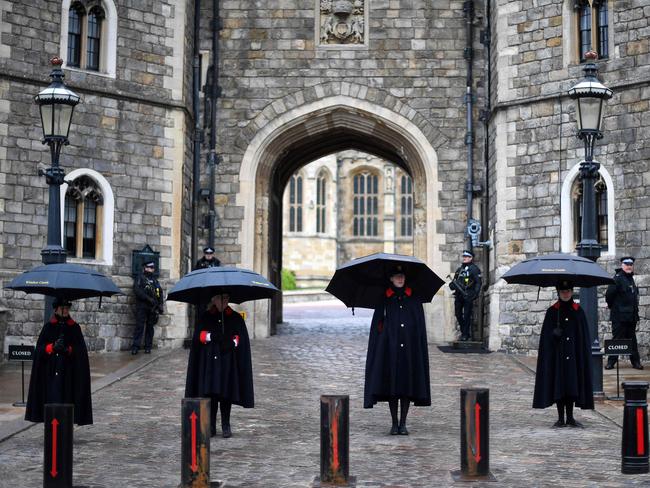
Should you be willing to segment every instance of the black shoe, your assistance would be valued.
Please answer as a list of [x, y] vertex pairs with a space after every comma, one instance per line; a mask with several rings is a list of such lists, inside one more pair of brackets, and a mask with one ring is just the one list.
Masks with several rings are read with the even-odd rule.
[[460, 341], [466, 341], [470, 338], [468, 336], [464, 335], [462, 335], [460, 339]]
[[560, 428], [566, 427], [567, 424], [566, 424], [564, 420], [560, 419], [553, 424], [553, 427]]
[[151, 353], [151, 349], [149, 348], [145, 348], [144, 352], [145, 354], [149, 354]]
[[610, 363], [608, 362], [604, 368], [604, 369], [609, 370], [613, 369], [616, 363]]
[[210, 437], [215, 437], [216, 435], [216, 427], [211, 426], [210, 431]]
[[642, 370], [644, 369], [643, 365], [639, 364], [641, 363], [635, 363], [637, 364], [632, 364], [632, 366], [633, 368], [638, 370]]
[[398, 427], [396, 424], [393, 424], [390, 430], [390, 435], [398, 435], [399, 432]]
[[139, 348], [134, 346], [133, 348], [132, 346], [131, 353], [132, 355], [136, 355], [138, 352]]
[[230, 438], [232, 435], [230, 425], [223, 425], [222, 428], [222, 437], [225, 438]]
[[399, 435], [409, 435], [409, 433], [405, 425], [401, 425], [398, 427], [398, 431]]
[[567, 419], [566, 424], [568, 426], [575, 428], [584, 428], [583, 424], [582, 424], [574, 419], [572, 417], [571, 419]]

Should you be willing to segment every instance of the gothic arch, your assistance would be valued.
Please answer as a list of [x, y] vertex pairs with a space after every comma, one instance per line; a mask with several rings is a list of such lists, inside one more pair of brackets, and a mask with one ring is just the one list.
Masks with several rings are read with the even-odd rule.
[[[421, 124], [421, 115], [389, 95], [379, 104], [348, 95], [334, 94], [292, 107], [286, 100], [274, 102], [245, 131], [237, 145], [245, 150], [240, 168], [236, 205], [243, 208], [244, 216], [238, 240], [241, 244], [241, 265], [267, 275], [273, 275], [273, 236], [269, 235], [274, 223], [274, 206], [280, 205], [273, 188], [283, 188], [292, 173], [305, 164], [327, 154], [346, 149], [357, 149], [392, 161], [403, 167], [414, 179], [414, 254], [437, 268], [443, 266], [440, 246], [444, 243], [444, 235], [438, 234], [437, 225], [441, 218], [438, 195], [441, 188], [439, 180], [436, 147], [444, 142], [444, 137], [429, 124]], [[268, 336], [271, 319], [268, 304], [257, 302], [247, 306], [251, 316], [251, 327], [255, 336]], [[440, 317], [445, 314], [441, 299], [428, 308]], [[336, 85], [352, 85], [344, 83], [321, 85], [321, 91], [326, 91]], [[442, 339], [442, 329], [438, 338], [435, 330], [430, 334], [433, 340]], [[365, 95], [372, 90], [362, 86]], [[297, 100], [301, 96], [291, 95]]]
[[[575, 251], [573, 247], [573, 219], [571, 205], [571, 191], [574, 181], [578, 177], [580, 168], [580, 162], [572, 167], [566, 175], [562, 184], [561, 193], [561, 251], [567, 253], [571, 253]], [[613, 181], [611, 176], [605, 167], [601, 165], [599, 168], [599, 173], [605, 182], [607, 189], [607, 200], [608, 226], [607, 230], [609, 247], [607, 251], [603, 253], [603, 256], [616, 256], [615, 222], [615, 194]]]
[[[113, 230], [115, 203], [113, 191], [109, 183], [106, 178], [96, 171], [88, 168], [80, 168], [71, 171], [67, 174], [65, 182], [60, 186], [61, 211], [61, 215], [64, 215], [65, 196], [68, 189], [68, 183], [73, 181], [81, 176], [86, 175], [96, 182], [102, 194], [103, 200], [102, 238], [101, 247], [101, 259], [93, 261], [93, 264], [113, 265], [113, 248], [114, 234]], [[61, 235], [63, 241], [63, 219], [61, 219]]]

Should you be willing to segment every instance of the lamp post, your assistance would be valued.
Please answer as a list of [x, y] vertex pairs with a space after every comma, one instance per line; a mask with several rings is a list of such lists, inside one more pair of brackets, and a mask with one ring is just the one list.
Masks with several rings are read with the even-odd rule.
[[[68, 136], [74, 107], [80, 102], [80, 97], [66, 87], [63, 81], [64, 75], [61, 67], [63, 60], [55, 55], [50, 61], [53, 67], [51, 74], [52, 81], [50, 85], [39, 93], [35, 98], [35, 102], [39, 107], [43, 132], [43, 143], [49, 146], [51, 154], [51, 167], [42, 172], [49, 187], [47, 238], [46, 247], [41, 251], [42, 261], [45, 265], [66, 262], [66, 253], [61, 244], [61, 226], [60, 187], [64, 181], [65, 172], [59, 165], [59, 158], [62, 146], [68, 144]], [[46, 300], [45, 307], [46, 318], [50, 312], [50, 300]]]
[[[585, 160], [580, 163], [580, 177], [582, 181], [582, 207], [581, 240], [576, 247], [578, 255], [596, 261], [600, 256], [601, 247], [597, 240], [597, 222], [595, 198], [595, 184], [598, 178], [600, 164], [592, 159], [596, 139], [602, 138], [601, 128], [604, 102], [612, 97], [612, 91], [599, 82], [595, 62], [597, 54], [591, 51], [584, 55], [588, 62], [584, 66], [585, 77], [568, 91], [569, 96], [577, 101], [577, 112], [578, 138], [584, 142], [585, 150]], [[580, 303], [585, 312], [592, 339], [592, 378], [594, 396], [603, 397], [603, 373], [602, 354], [599, 339], [597, 287], [589, 287], [580, 289]]]
[[48, 220], [47, 245], [41, 252], [43, 264], [49, 264], [65, 262], [66, 254], [61, 245], [60, 187], [64, 180], [65, 172], [59, 166], [59, 157], [62, 146], [68, 144], [68, 135], [74, 108], [79, 102], [80, 97], [66, 87], [63, 81], [64, 76], [61, 66], [63, 62], [59, 57], [55, 57], [51, 59], [53, 69], [50, 75], [52, 81], [50, 85], [39, 93], [35, 98], [35, 102], [39, 107], [43, 132], [43, 143], [50, 147], [51, 157], [51, 167], [44, 172], [49, 189]]

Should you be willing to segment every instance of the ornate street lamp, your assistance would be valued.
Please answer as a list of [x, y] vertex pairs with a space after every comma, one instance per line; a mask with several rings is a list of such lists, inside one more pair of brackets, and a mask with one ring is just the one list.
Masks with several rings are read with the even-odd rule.
[[66, 254], [61, 245], [60, 187], [64, 180], [65, 172], [59, 166], [59, 157], [62, 146], [68, 144], [68, 135], [74, 108], [80, 102], [80, 97], [66, 87], [63, 81], [64, 75], [61, 67], [63, 60], [55, 56], [51, 61], [53, 69], [50, 75], [52, 81], [50, 85], [39, 93], [35, 98], [35, 102], [39, 107], [43, 132], [43, 142], [50, 147], [51, 155], [51, 166], [43, 173], [49, 186], [48, 221], [48, 231], [46, 247], [41, 251], [43, 264], [66, 262]]
[[[593, 51], [589, 51], [584, 55], [588, 62], [584, 66], [585, 78], [569, 89], [568, 93], [571, 98], [577, 101], [577, 113], [578, 137], [583, 140], [585, 147], [585, 160], [580, 163], [580, 177], [582, 181], [582, 207], [581, 240], [576, 247], [579, 256], [583, 256], [595, 261], [600, 257], [600, 251], [601, 247], [597, 240], [597, 223], [595, 195], [595, 185], [599, 175], [600, 164], [593, 160], [594, 145], [596, 140], [602, 138], [601, 128], [604, 106], [604, 102], [612, 97], [613, 92], [602, 84], [597, 78], [597, 68], [594, 62], [597, 58], [597, 54]], [[593, 386], [594, 396], [603, 397], [603, 373], [602, 354], [599, 341], [597, 287], [581, 288], [580, 295], [581, 305], [585, 312], [593, 340], [592, 344], [593, 376]]]

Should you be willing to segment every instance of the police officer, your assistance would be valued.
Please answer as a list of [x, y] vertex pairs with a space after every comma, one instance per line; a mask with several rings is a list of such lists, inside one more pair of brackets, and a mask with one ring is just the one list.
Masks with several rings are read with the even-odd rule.
[[143, 271], [136, 279], [134, 285], [134, 290], [136, 297], [136, 328], [134, 332], [131, 354], [137, 354], [144, 334], [144, 345], [145, 353], [151, 353], [154, 332], [153, 328], [158, 320], [159, 314], [163, 312], [163, 291], [160, 284], [154, 275], [155, 269], [155, 261], [150, 261], [143, 264]]
[[220, 261], [215, 255], [215, 250], [211, 247], [208, 246], [203, 249], [203, 253], [204, 253], [203, 257], [198, 260], [196, 264], [195, 269], [201, 269], [220, 266]]
[[[632, 339], [632, 353], [629, 358], [634, 369], [643, 369], [638, 351], [635, 331], [639, 320], [639, 292], [633, 278], [635, 259], [629, 255], [620, 259], [621, 268], [616, 270], [614, 278], [614, 283], [609, 285], [606, 294], [606, 301], [610, 310], [610, 319], [612, 323], [612, 334], [614, 339]], [[604, 369], [612, 369], [618, 360], [618, 356], [610, 355]]]
[[462, 264], [456, 271], [453, 279], [449, 286], [454, 292], [455, 300], [455, 315], [459, 324], [461, 333], [460, 341], [466, 341], [471, 339], [473, 305], [474, 300], [478, 297], [481, 287], [481, 271], [473, 262], [474, 255], [472, 251], [468, 250], [464, 250], [462, 254]]

